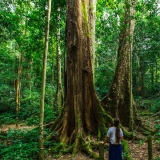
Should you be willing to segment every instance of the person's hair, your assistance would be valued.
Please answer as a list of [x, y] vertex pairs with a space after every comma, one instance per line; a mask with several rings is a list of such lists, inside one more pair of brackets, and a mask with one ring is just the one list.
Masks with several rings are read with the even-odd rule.
[[119, 122], [120, 122], [118, 118], [115, 118], [114, 121], [114, 125], [116, 128], [116, 141], [119, 145], [120, 141], [120, 133]]

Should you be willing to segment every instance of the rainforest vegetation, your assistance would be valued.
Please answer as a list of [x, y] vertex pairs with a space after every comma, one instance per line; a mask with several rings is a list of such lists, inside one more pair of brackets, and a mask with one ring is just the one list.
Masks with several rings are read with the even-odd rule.
[[[160, 0], [154, 0], [65, 0], [6, 0], [0, 2], [0, 159], [5, 160], [11, 159], [16, 160], [30, 160], [37, 159], [42, 160], [57, 159], [68, 154], [74, 159], [80, 152], [83, 156], [78, 159], [101, 159], [99, 156], [99, 144], [105, 137], [108, 127], [112, 125], [114, 117], [119, 117], [124, 135], [123, 148], [124, 146], [123, 159], [140, 159], [147, 160], [151, 155], [154, 160], [160, 160]], [[146, 144], [148, 136], [153, 138], [153, 153], [148, 153]], [[104, 146], [106, 159], [108, 145]], [[134, 150], [132, 149], [136, 146], [139, 146]], [[139, 149], [140, 145], [144, 147]], [[145, 150], [147, 154], [145, 157]]]

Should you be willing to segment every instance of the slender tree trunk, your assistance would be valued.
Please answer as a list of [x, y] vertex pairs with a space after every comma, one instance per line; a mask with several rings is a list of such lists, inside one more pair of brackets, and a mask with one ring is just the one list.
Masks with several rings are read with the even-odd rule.
[[154, 65], [151, 65], [151, 70], [150, 68], [151, 76], [151, 84], [153, 87], [154, 83]]
[[56, 51], [56, 50], [54, 46], [55, 46], [55, 40], [53, 35], [51, 35], [51, 47], [52, 59], [51, 74], [51, 88], [52, 86], [51, 94], [50, 103], [54, 111], [55, 103], [55, 70], [54, 69], [55, 65], [55, 61], [56, 57], [55, 59], [56, 55], [55, 57]]
[[155, 80], [157, 86], [158, 78], [158, 63], [156, 59], [156, 74], [155, 72], [156, 76], [155, 74]]
[[46, 74], [47, 58], [48, 47], [49, 35], [49, 24], [50, 20], [51, 4], [51, 0], [48, 0], [48, 8], [47, 19], [46, 28], [45, 41], [45, 45], [43, 59], [43, 65], [42, 82], [41, 94], [40, 107], [40, 113], [39, 118], [40, 116], [39, 123], [39, 160], [44, 160], [44, 136], [43, 129], [44, 113], [44, 104], [45, 92], [46, 78]]
[[[15, 81], [15, 92], [16, 96], [15, 94], [16, 106], [16, 113], [18, 113], [20, 109], [20, 100], [21, 94], [20, 96], [21, 86], [21, 78], [23, 66], [24, 55], [23, 51], [18, 58], [18, 63], [19, 65], [17, 71], [17, 79]], [[18, 128], [18, 117], [16, 117], [16, 125]]]
[[51, 105], [54, 110], [54, 100], [55, 102], [54, 93], [54, 57], [53, 55], [52, 62], [52, 68], [51, 72], [52, 72], [51, 76], [51, 80], [52, 84], [51, 82], [52, 86], [51, 99]]
[[[21, 91], [21, 79], [23, 67], [24, 56], [24, 52], [21, 52], [18, 58], [18, 64], [17, 75], [17, 79], [15, 81], [15, 91], [16, 97], [15, 95], [16, 103], [16, 113], [18, 113], [20, 109], [20, 105]], [[25, 23], [24, 37], [26, 36], [27, 30], [27, 17]], [[16, 125], [18, 128], [18, 117], [16, 117]]]
[[142, 97], [143, 100], [144, 96], [144, 85], [143, 78], [144, 80], [143, 76], [144, 78], [143, 74], [144, 75], [143, 71], [144, 73], [143, 68], [143, 67], [141, 63], [143, 60], [142, 58], [139, 58], [137, 54], [135, 54], [136, 58], [136, 60], [138, 67], [138, 72], [139, 86], [137, 87], [137, 91]]
[[144, 67], [142, 63], [143, 62], [143, 58], [141, 57], [140, 56], [140, 61], [139, 74], [139, 78], [140, 88], [139, 92], [140, 90], [140, 94], [143, 100], [145, 98], [145, 94], [144, 83]]
[[32, 75], [33, 71], [33, 61], [34, 60], [30, 59], [29, 64], [30, 67], [29, 68], [30, 71], [28, 76], [29, 86], [30, 96], [31, 98], [32, 93], [31, 95], [32, 91], [33, 81]]
[[[60, 26], [59, 26], [57, 34], [57, 95], [56, 102], [58, 110], [59, 112], [62, 108], [63, 102], [63, 93], [62, 84], [61, 69], [61, 55], [60, 40]], [[58, 23], [60, 23], [60, 13], [58, 16]], [[58, 11], [60, 11], [60, 8], [58, 8]]]

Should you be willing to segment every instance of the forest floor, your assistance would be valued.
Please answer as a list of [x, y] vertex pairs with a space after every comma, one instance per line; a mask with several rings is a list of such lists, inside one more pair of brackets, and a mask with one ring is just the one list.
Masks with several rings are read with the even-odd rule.
[[[148, 144], [145, 142], [141, 144], [139, 142], [133, 141], [129, 141], [129, 146], [132, 159], [133, 160], [148, 160]], [[51, 156], [46, 157], [46, 160], [94, 160], [94, 159], [84, 153], [80, 153], [75, 156], [77, 157], [72, 158], [70, 154], [64, 155], [59, 158], [56, 159]], [[158, 145], [157, 145], [156, 141], [153, 141], [153, 159], [157, 157], [159, 155], [160, 157], [160, 151], [156, 150], [158, 149]], [[104, 160], [108, 160], [108, 152], [106, 149], [104, 156]], [[156, 159], [156, 160], [160, 160], [160, 159]]]
[[[135, 160], [148, 160], [148, 145], [146, 141], [144, 140], [140, 140], [138, 141], [130, 141], [128, 142], [132, 159]], [[62, 156], [56, 159], [52, 157], [54, 157], [54, 155], [46, 155], [46, 160], [79, 160], [92, 160], [94, 159], [90, 157], [92, 156], [87, 155], [84, 153], [79, 153], [73, 158], [72, 159], [71, 154], [67, 154]], [[16, 125], [7, 125], [3, 124], [0, 129], [0, 132], [6, 132], [6, 133], [11, 129], [16, 130], [18, 129], [28, 131], [33, 129], [37, 127], [35, 126], [26, 126], [23, 124], [19, 124], [19, 125], [17, 128]], [[153, 145], [153, 158], [158, 157], [156, 156], [160, 155], [160, 151], [158, 151], [158, 144], [156, 142], [156, 138], [154, 141], [154, 138], [152, 143]], [[108, 158], [108, 152], [106, 146], [105, 149], [105, 153], [104, 155], [105, 159], [103, 160], [107, 160]], [[98, 149], [96, 150], [94, 151], [98, 153]], [[157, 160], [159, 160], [158, 158]]]
[[[128, 143], [132, 159], [135, 160], [148, 160], [148, 151], [147, 136], [145, 136], [141, 135], [138, 131], [137, 135], [143, 138], [140, 140], [133, 140], [128, 141]], [[73, 158], [72, 159], [71, 154], [67, 154], [60, 157], [56, 159], [54, 157], [56, 156], [52, 154], [47, 154], [45, 160], [95, 160], [88, 155], [82, 152], [83, 153], [79, 153]], [[17, 126], [12, 124], [11, 125], [5, 124], [1, 124], [0, 129], [0, 133], [4, 132], [2, 133], [8, 134], [10, 130], [15, 130], [30, 131], [33, 129], [34, 129], [38, 126], [29, 126], [22, 123]], [[153, 114], [148, 116], [145, 112], [145, 115], [144, 112], [142, 116], [148, 126], [152, 128], [155, 128], [156, 123], [155, 123], [157, 119], [157, 121], [158, 125], [160, 121], [158, 116], [154, 115]], [[156, 137], [153, 137], [152, 145], [153, 147], [153, 159], [157, 160], [160, 160], [160, 145]], [[108, 149], [106, 146], [104, 149], [104, 155], [105, 159], [103, 160], [107, 160], [108, 158]], [[98, 153], [98, 149], [97, 147], [94, 151]], [[158, 159], [157, 158], [158, 156]]]

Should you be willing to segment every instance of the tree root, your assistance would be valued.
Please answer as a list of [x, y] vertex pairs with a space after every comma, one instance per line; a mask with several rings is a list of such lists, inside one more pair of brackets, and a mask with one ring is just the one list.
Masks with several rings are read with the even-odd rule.
[[84, 140], [83, 139], [82, 146], [83, 150], [86, 152], [92, 157], [96, 159], [100, 158], [99, 157], [99, 155], [95, 152], [94, 152], [90, 143], [88, 143]]
[[152, 129], [146, 126], [143, 126], [139, 128], [139, 131], [143, 133], [142, 134], [146, 136], [147, 135], [154, 135], [156, 132], [156, 130], [152, 130]]
[[[56, 147], [51, 148], [51, 152], [57, 152], [58, 150], [57, 156], [58, 154], [58, 157], [65, 153], [71, 153], [73, 158], [74, 157], [76, 156], [76, 155], [80, 150], [85, 152], [89, 155], [95, 159], [99, 159], [99, 154], [95, 152], [95, 150], [97, 151], [98, 151], [99, 145], [99, 143], [97, 142], [90, 141], [88, 137], [84, 138], [83, 139], [80, 135], [79, 138], [77, 135], [75, 142], [71, 145], [70, 144], [68, 147], [66, 143], [61, 143], [63, 142], [59, 143]], [[46, 140], [51, 139], [52, 139], [51, 134], [50, 137]], [[93, 151], [93, 148], [96, 149], [94, 150]]]
[[[139, 125], [137, 130], [142, 132], [142, 134], [147, 135], [154, 135], [156, 132], [156, 130], [153, 130], [145, 125], [142, 125], [142, 120], [138, 120], [140, 119], [136, 120], [139, 122], [140, 126]], [[124, 136], [126, 139], [133, 139], [138, 140], [143, 138], [141, 137], [136, 134], [133, 133], [135, 132], [131, 132], [127, 131], [120, 123], [120, 128], [122, 129]], [[104, 115], [106, 119], [109, 123], [113, 124], [114, 119], [104, 111]]]
[[[95, 141], [91, 141], [90, 135], [88, 132], [87, 135], [86, 135], [81, 127], [77, 128], [73, 128], [72, 132], [69, 134], [67, 134], [65, 123], [63, 124], [65, 117], [63, 117], [63, 113], [57, 118], [55, 122], [50, 124], [46, 125], [46, 127], [50, 127], [51, 134], [48, 136], [46, 138], [47, 141], [52, 140], [54, 139], [59, 141], [60, 142], [58, 145], [58, 146], [52, 148], [51, 151], [56, 152], [58, 151], [59, 153], [57, 154], [61, 155], [65, 153], [71, 153], [74, 158], [76, 154], [77, 153], [82, 150], [83, 151], [90, 155], [92, 157], [96, 159], [100, 158], [99, 157], [98, 153], [99, 147], [99, 143], [98, 141], [102, 140], [106, 134], [107, 130], [105, 124], [107, 121], [107, 125], [112, 124], [113, 124], [114, 119], [102, 109], [100, 113], [102, 116], [102, 118], [99, 125], [98, 133], [98, 140], [96, 139]], [[120, 126], [120, 127], [123, 131], [125, 140], [126, 139], [132, 139], [138, 140], [143, 138], [138, 135], [134, 134], [134, 132], [129, 132], [126, 128], [121, 125]], [[127, 141], [123, 141], [123, 146], [125, 155], [127, 160], [131, 160]], [[142, 120], [137, 120], [139, 125], [137, 130], [140, 129], [144, 131], [147, 131], [147, 133], [156, 133], [147, 127], [142, 125]]]

